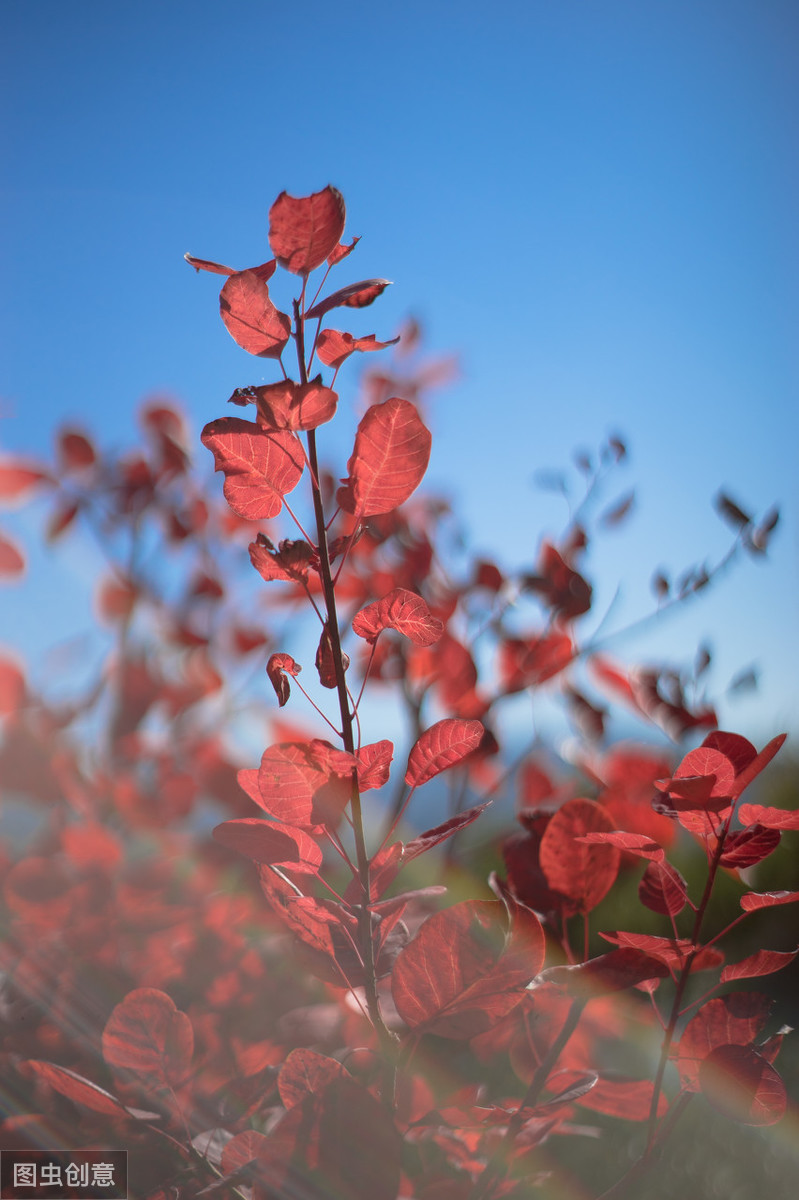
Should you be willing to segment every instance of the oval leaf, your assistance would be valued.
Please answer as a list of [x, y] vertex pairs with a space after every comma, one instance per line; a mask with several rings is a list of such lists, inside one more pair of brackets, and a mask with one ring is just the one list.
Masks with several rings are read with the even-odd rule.
[[484, 727], [480, 721], [455, 718], [445, 718], [432, 726], [421, 735], [410, 752], [405, 778], [406, 785], [417, 787], [461, 761], [478, 747], [484, 735]]
[[551, 818], [542, 837], [540, 847], [540, 864], [550, 888], [566, 898], [572, 911], [588, 913], [605, 897], [615, 881], [620, 863], [620, 850], [613, 844], [588, 844], [575, 840], [586, 834], [596, 832], [613, 833], [613, 824], [605, 809], [599, 803], [586, 799], [576, 798], [566, 802]]
[[130, 992], [121, 1003], [114, 1008], [102, 1034], [102, 1052], [107, 1063], [113, 1067], [130, 1069], [138, 1073], [150, 1076], [161, 1085], [172, 1087], [183, 1081], [189, 1069], [193, 1052], [193, 1031], [189, 1017], [178, 1009], [170, 997], [162, 991], [150, 988], [140, 988]]
[[286, 868], [296, 872], [317, 873], [322, 861], [321, 849], [310, 836], [301, 830], [277, 821], [268, 821], [261, 818], [244, 818], [224, 822], [213, 829], [213, 836], [217, 842], [257, 862]]
[[754, 1126], [764, 1126], [774, 1124], [782, 1118], [787, 1108], [787, 1096], [785, 1086], [777, 1071], [753, 1048], [734, 1044], [724, 1044], [714, 1048], [702, 1061], [699, 1068], [699, 1079], [703, 1093], [714, 1107], [728, 1117], [741, 1123]]
[[254, 271], [249, 270], [231, 275], [220, 292], [220, 313], [227, 330], [239, 346], [255, 356], [270, 358], [279, 358], [290, 336], [291, 324], [289, 317], [277, 309], [269, 297], [268, 285]]
[[45, 1061], [27, 1060], [20, 1064], [26, 1071], [30, 1071], [48, 1084], [56, 1091], [73, 1101], [94, 1111], [114, 1116], [126, 1115], [126, 1109], [118, 1099], [97, 1085], [69, 1069]]
[[338, 502], [345, 511], [363, 518], [392, 511], [407, 500], [421, 481], [428, 465], [432, 438], [413, 404], [406, 400], [394, 397], [381, 404], [370, 407], [359, 424], [353, 453], [348, 463], [348, 479], [337, 495]]
[[319, 266], [336, 250], [345, 226], [345, 204], [341, 192], [329, 185], [321, 191], [305, 197], [296, 198], [283, 191], [271, 207], [269, 213], [269, 244], [279, 264], [292, 273], [306, 275]]

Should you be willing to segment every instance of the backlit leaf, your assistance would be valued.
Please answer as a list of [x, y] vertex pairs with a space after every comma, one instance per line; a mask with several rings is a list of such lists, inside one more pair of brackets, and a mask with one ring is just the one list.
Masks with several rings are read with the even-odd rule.
[[755, 1041], [769, 1018], [773, 1002], [769, 997], [755, 992], [734, 992], [728, 995], [707, 1001], [687, 1024], [675, 1053], [682, 1086], [691, 1091], [699, 1090], [699, 1067], [702, 1060], [713, 1050], [722, 1045], [730, 1044], [749, 1046]]
[[277, 821], [258, 818], [244, 818], [223, 822], [212, 830], [215, 841], [257, 862], [286, 868], [296, 872], [317, 873], [322, 861], [322, 854], [317, 842], [304, 831]]
[[348, 478], [336, 497], [343, 510], [363, 518], [392, 511], [407, 500], [421, 481], [428, 465], [432, 439], [413, 404], [396, 396], [381, 404], [370, 406], [359, 425], [353, 453], [348, 462]]
[[524, 989], [540, 969], [545, 954], [543, 929], [530, 911], [518, 927], [508, 930], [506, 906], [496, 901], [464, 901], [427, 919], [414, 939], [399, 953], [392, 976], [392, 992], [399, 1014], [412, 1029], [452, 1038], [470, 1038], [488, 1029], [507, 1014], [524, 998]]
[[18, 459], [8, 458], [0, 461], [0, 505], [7, 507], [15, 503], [27, 499], [29, 494], [43, 483], [51, 482], [48, 472], [36, 466], [28, 465]]
[[724, 966], [719, 980], [723, 983], [738, 979], [753, 978], [778, 972], [791, 963], [799, 953], [799, 950], [786, 952], [770, 950], [758, 950], [757, 952], [738, 962]]
[[279, 358], [290, 336], [291, 326], [290, 318], [275, 307], [270, 298], [267, 284], [253, 270], [231, 274], [220, 292], [220, 312], [226, 328], [238, 345], [253, 355], [268, 358]]
[[566, 802], [551, 818], [542, 837], [540, 847], [540, 864], [550, 888], [567, 898], [571, 911], [588, 913], [605, 897], [615, 881], [620, 863], [620, 850], [613, 844], [590, 845], [574, 839], [593, 832], [613, 832], [612, 822], [604, 807], [592, 800], [576, 798]]
[[296, 486], [303, 472], [304, 458], [301, 446], [290, 432], [269, 433], [256, 424], [237, 418], [220, 418], [206, 425], [200, 439], [214, 456], [216, 470], [225, 474], [224, 493], [229, 505], [237, 515], [249, 520], [262, 520], [277, 516], [281, 510], [283, 497]]
[[374, 334], [355, 338], [351, 333], [326, 328], [320, 333], [316, 343], [316, 352], [319, 358], [324, 364], [337, 370], [353, 352], [368, 352], [377, 351], [395, 344], [399, 341], [399, 337], [380, 342]]
[[640, 950], [628, 947], [618, 949], [577, 964], [552, 967], [540, 974], [541, 983], [552, 983], [564, 988], [572, 997], [589, 999], [595, 996], [626, 990], [646, 980], [659, 979], [669, 974], [668, 966], [662, 961]]
[[410, 752], [405, 778], [405, 783], [412, 787], [418, 787], [443, 771], [457, 764], [478, 747], [484, 734], [484, 727], [480, 721], [455, 718], [445, 718], [432, 726], [421, 735]]
[[681, 874], [668, 861], [657, 861], [649, 863], [640, 882], [638, 892], [641, 903], [651, 910], [665, 915], [674, 916], [681, 912], [687, 902], [687, 884]]
[[404, 846], [402, 857], [403, 864], [453, 836], [462, 829], [473, 823], [492, 802], [488, 801], [482, 804], [463, 811], [445, 822], [416, 836]]
[[283, 191], [269, 209], [269, 245], [279, 264], [294, 274], [306, 275], [324, 262], [337, 249], [345, 224], [345, 204], [342, 195], [333, 187], [329, 185], [321, 191], [305, 197], [294, 197]]
[[579, 836], [574, 840], [591, 844], [612, 844], [627, 853], [660, 862], [664, 857], [665, 851], [654, 841], [646, 835], [615, 830], [611, 832], [595, 832]]
[[742, 804], [738, 814], [741, 821], [747, 825], [756, 825], [773, 830], [799, 830], [799, 810], [788, 810], [780, 808], [755, 804]]
[[703, 1093], [715, 1108], [731, 1119], [751, 1126], [765, 1126], [775, 1124], [784, 1116], [787, 1105], [787, 1095], [784, 1083], [777, 1072], [754, 1048], [733, 1044], [716, 1046], [702, 1061], [699, 1068], [699, 1081]]
[[759, 824], [755, 824], [748, 828], [728, 835], [725, 841], [723, 850], [719, 863], [724, 868], [742, 870], [763, 860], [779, 845], [781, 838], [780, 829], [768, 828]]
[[389, 780], [390, 765], [393, 758], [394, 746], [390, 740], [384, 739], [377, 742], [364, 745], [357, 751], [357, 779], [360, 792], [371, 789], [381, 787]]
[[108, 1092], [89, 1080], [67, 1068], [43, 1061], [35, 1060], [24, 1060], [20, 1065], [26, 1073], [31, 1072], [55, 1090], [69, 1099], [94, 1111], [117, 1117], [127, 1114], [123, 1104]]
[[107, 1063], [112, 1067], [129, 1069], [151, 1077], [160, 1084], [170, 1087], [182, 1083], [190, 1068], [194, 1042], [192, 1026], [188, 1016], [179, 1010], [169, 996], [160, 990], [149, 988], [139, 988], [128, 993], [123, 1001], [114, 1008], [102, 1034], [102, 1052]]
[[339, 1078], [350, 1078], [349, 1074], [338, 1061], [310, 1049], [296, 1048], [290, 1052], [285, 1061], [278, 1077], [278, 1087], [282, 1103], [287, 1110], [308, 1098], [320, 1093], [327, 1084]]
[[764, 893], [757, 893], [751, 892], [742, 896], [740, 902], [741, 908], [747, 911], [753, 911], [760, 908], [776, 906], [789, 903], [799, 902], [799, 891], [787, 891], [783, 890]]
[[371, 603], [357, 613], [352, 623], [353, 632], [373, 644], [381, 632], [389, 628], [397, 630], [417, 645], [428, 646], [440, 639], [444, 629], [443, 623], [432, 615], [426, 602], [418, 595], [404, 588], [396, 588], [379, 600]]
[[361, 281], [347, 286], [331, 294], [316, 304], [306, 312], [306, 319], [320, 318], [333, 308], [340, 306], [359, 308], [368, 306], [390, 285], [391, 281], [385, 279], [378, 278]]
[[275, 653], [270, 656], [267, 665], [267, 674], [277, 695], [280, 707], [286, 704], [290, 695], [290, 686], [287, 675], [294, 677], [301, 671], [301, 666], [295, 662], [292, 656], [284, 653]]
[[258, 409], [258, 423], [268, 430], [290, 429], [307, 431], [331, 420], [335, 413], [338, 399], [337, 392], [323, 386], [318, 379], [301, 385], [287, 379], [273, 384], [247, 389]]

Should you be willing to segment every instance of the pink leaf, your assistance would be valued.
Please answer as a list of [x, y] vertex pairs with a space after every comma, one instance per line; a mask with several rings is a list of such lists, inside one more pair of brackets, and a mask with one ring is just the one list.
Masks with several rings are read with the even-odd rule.
[[742, 804], [738, 811], [739, 818], [743, 824], [748, 826], [756, 824], [773, 830], [799, 830], [799, 810], [790, 810], [753, 804]]
[[753, 911], [757, 909], [790, 903], [799, 902], [799, 891], [787, 891], [783, 890], [764, 893], [757, 893], [751, 892], [742, 896], [740, 902], [741, 908], [747, 911]]
[[385, 739], [378, 742], [361, 746], [357, 753], [358, 765], [358, 787], [361, 792], [371, 789], [381, 787], [389, 780], [390, 764], [393, 758], [394, 746], [390, 740]]
[[377, 340], [374, 334], [356, 338], [349, 333], [331, 329], [325, 329], [320, 333], [316, 343], [316, 352], [319, 358], [324, 364], [337, 370], [353, 352], [368, 352], [377, 351], [395, 344], [399, 341], [399, 337], [382, 342]]

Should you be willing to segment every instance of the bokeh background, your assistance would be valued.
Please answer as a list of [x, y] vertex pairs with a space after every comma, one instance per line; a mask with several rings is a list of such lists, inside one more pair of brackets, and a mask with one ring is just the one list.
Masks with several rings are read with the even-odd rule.
[[[777, 500], [783, 515], [767, 564], [745, 564], [726, 583], [645, 632], [647, 656], [689, 660], [702, 640], [715, 654], [709, 678], [723, 723], [759, 739], [793, 723], [797, 702], [797, 330], [799, 319], [798, 163], [794, 114], [799, 110], [799, 11], [790, 0], [619, 0], [450, 5], [412, 0], [404, 5], [236, 3], [17, 3], [2, 6], [3, 165], [3, 367], [0, 445], [6, 451], [35, 453], [59, 423], [81, 421], [110, 445], [128, 437], [140, 399], [156, 390], [178, 397], [199, 427], [220, 412], [233, 386], [271, 380], [270, 367], [238, 349], [219, 324], [213, 279], [194, 275], [181, 259], [185, 250], [239, 267], [268, 258], [265, 214], [279, 190], [303, 194], [334, 182], [348, 200], [348, 233], [363, 240], [337, 279], [388, 276], [395, 286], [356, 320], [356, 331], [389, 337], [409, 313], [422, 320], [431, 351], [459, 355], [460, 381], [442, 393], [431, 419], [435, 440], [429, 483], [450, 495], [471, 543], [506, 564], [532, 561], [541, 531], [557, 532], [568, 516], [562, 497], [537, 487], [535, 473], [569, 466], [574, 449], [593, 451], [609, 433], [621, 433], [632, 452], [617, 489], [636, 487], [635, 517], [598, 547], [589, 568], [606, 631], [623, 627], [652, 608], [651, 573], [719, 559], [730, 539], [711, 502], [720, 486], [757, 515]], [[53, 552], [32, 561], [28, 585], [5, 591], [6, 635], [26, 652], [69, 626], [88, 603], [80, 582], [93, 574], [72, 545], [59, 564], [74, 583], [45, 611]], [[725, 689], [754, 664], [760, 690]], [[631, 638], [618, 651], [634, 659], [642, 647]]]
[[[461, 380], [442, 393], [432, 420], [435, 442], [429, 483], [450, 494], [472, 544], [508, 564], [532, 559], [542, 529], [556, 532], [568, 515], [561, 497], [536, 486], [535, 473], [569, 466], [572, 452], [619, 432], [632, 451], [623, 487], [636, 487], [635, 517], [599, 547], [590, 566], [607, 629], [621, 628], [651, 609], [650, 575], [720, 558], [730, 538], [711, 505], [719, 486], [758, 515], [777, 500], [783, 519], [767, 565], [747, 565], [723, 586], [645, 633], [647, 654], [690, 659], [701, 640], [714, 650], [711, 683], [725, 724], [760, 738], [794, 722], [797, 699], [797, 329], [799, 322], [796, 112], [799, 108], [799, 12], [791, 0], [676, 0], [477, 4], [321, 4], [144, 2], [133, 5], [43, 3], [2, 6], [4, 338], [0, 447], [34, 453], [59, 423], [81, 421], [112, 445], [129, 435], [139, 399], [155, 390], [175, 395], [200, 425], [218, 414], [233, 385], [270, 381], [269, 368], [237, 348], [218, 321], [213, 280], [192, 273], [181, 258], [186, 250], [240, 267], [267, 258], [266, 212], [280, 190], [302, 195], [334, 181], [348, 202], [348, 232], [364, 239], [338, 281], [381, 275], [395, 282], [377, 305], [357, 317], [357, 331], [390, 336], [409, 313], [423, 321], [430, 350], [459, 355]], [[5, 591], [6, 635], [26, 652], [69, 627], [88, 603], [80, 582], [93, 574], [72, 546], [60, 565], [74, 583], [44, 612], [52, 554], [32, 562], [28, 586]], [[759, 691], [724, 690], [750, 664], [758, 668]], [[632, 640], [619, 647], [632, 658], [640, 651]]]

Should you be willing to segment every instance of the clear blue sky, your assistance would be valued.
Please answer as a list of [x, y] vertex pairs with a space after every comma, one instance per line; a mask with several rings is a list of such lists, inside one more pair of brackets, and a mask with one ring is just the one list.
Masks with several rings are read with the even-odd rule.
[[[619, 644], [620, 656], [690, 660], [700, 637], [715, 649], [714, 690], [753, 660], [761, 667], [761, 695], [722, 705], [723, 723], [760, 738], [797, 724], [797, 386], [799, 382], [799, 144], [799, 8], [793, 0], [529, 0], [523, 3], [254, 3], [10, 0], [0, 10], [5, 127], [2, 133], [3, 299], [2, 448], [35, 453], [61, 421], [81, 419], [111, 444], [128, 437], [141, 396], [166, 389], [184, 401], [197, 426], [220, 414], [233, 387], [271, 377], [229, 339], [217, 317], [215, 282], [181, 262], [185, 251], [241, 266], [268, 258], [265, 213], [279, 191], [303, 194], [334, 182], [348, 200], [348, 232], [364, 238], [338, 283], [379, 274], [396, 283], [353, 327], [388, 338], [411, 311], [424, 320], [432, 350], [460, 354], [463, 381], [436, 401], [431, 482], [451, 492], [472, 542], [508, 566], [532, 560], [541, 532], [558, 530], [565, 514], [530, 482], [535, 470], [565, 464], [574, 446], [593, 447], [611, 431], [622, 431], [633, 452], [619, 487], [637, 485], [637, 514], [627, 529], [606, 538], [588, 564], [603, 608], [622, 584], [616, 624], [646, 611], [651, 570], [719, 556], [728, 538], [710, 503], [721, 484], [758, 512], [780, 500], [784, 517], [767, 564], [745, 564], [708, 596], [639, 641]], [[25, 642], [20, 591], [5, 589], [0, 599]]]

